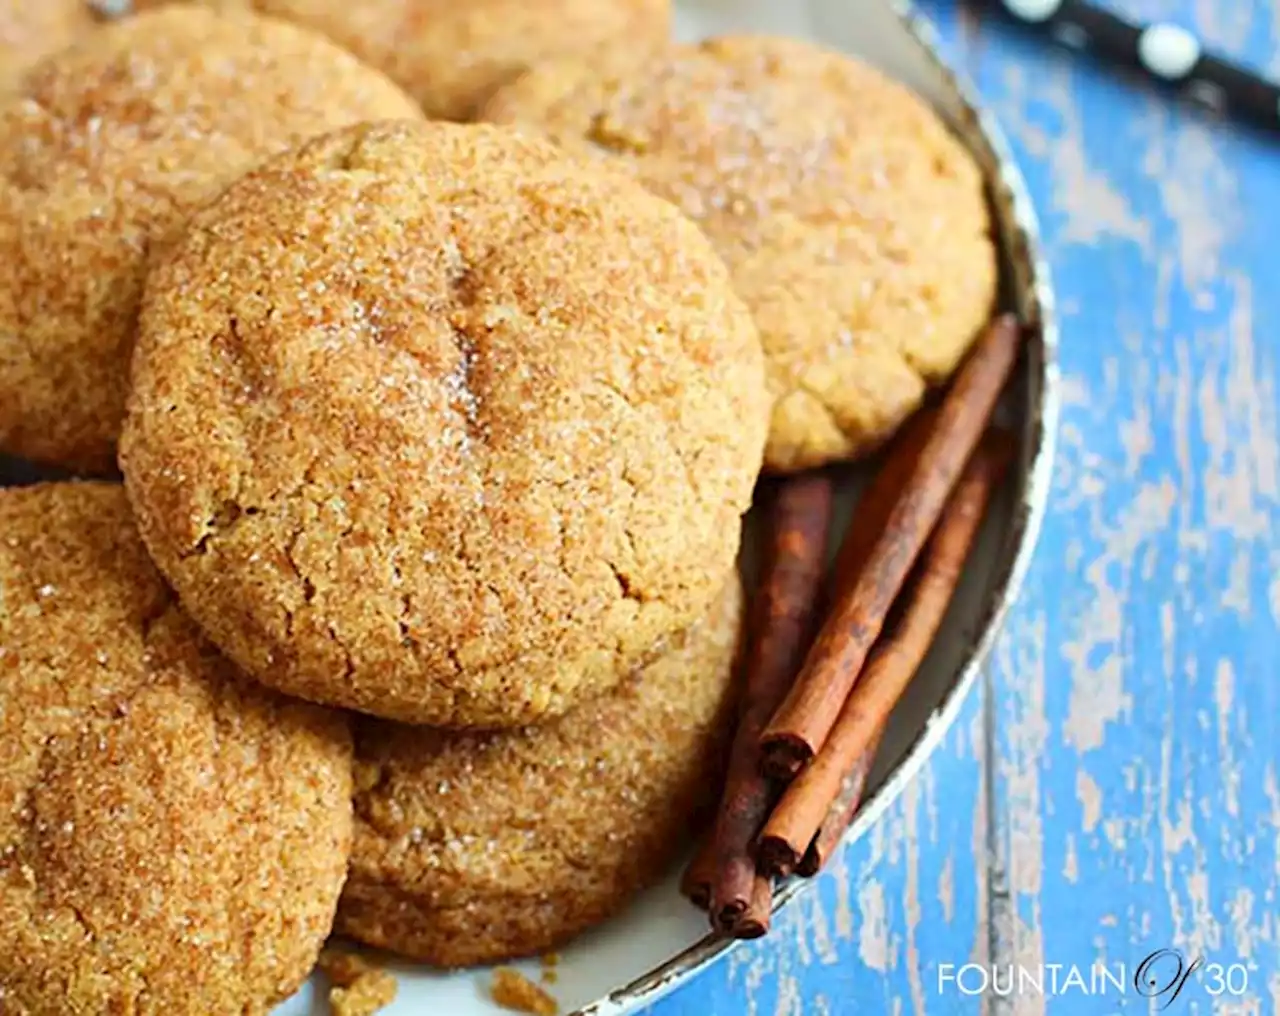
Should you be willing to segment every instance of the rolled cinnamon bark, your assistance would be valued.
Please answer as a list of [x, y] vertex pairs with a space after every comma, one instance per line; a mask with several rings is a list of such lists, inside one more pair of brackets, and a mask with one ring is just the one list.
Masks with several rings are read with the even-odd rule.
[[805, 878], [811, 878], [824, 869], [842, 841], [846, 832], [861, 807], [867, 782], [875, 759], [883, 732], [877, 732], [872, 742], [854, 765], [853, 769], [846, 775], [839, 794], [829, 809], [817, 834], [796, 867], [796, 873]]
[[[829, 577], [827, 592], [827, 602], [835, 603], [852, 588], [864, 571], [872, 551], [884, 531], [894, 507], [909, 482], [937, 421], [937, 411], [929, 407], [917, 414], [891, 444], [875, 474], [860, 495], [840, 549], [836, 565]], [[765, 754], [761, 759], [765, 774], [780, 782], [788, 782], [795, 774], [795, 765], [791, 760], [771, 766], [771, 759]]]
[[700, 909], [706, 910], [710, 906], [712, 881], [714, 876], [714, 856], [712, 839], [708, 836], [701, 840], [683, 875], [680, 888], [682, 894]]
[[[894, 505], [909, 481], [938, 417], [935, 409], [928, 408], [917, 414], [890, 445], [873, 477], [861, 493], [829, 583], [829, 599], [834, 602], [838, 598], [840, 589], [849, 587], [862, 572], [872, 549], [887, 523]], [[767, 851], [756, 857], [759, 869], [776, 878], [785, 878], [794, 873], [810, 878], [822, 869], [842, 837], [860, 804], [865, 783], [875, 751], [874, 747], [846, 777], [840, 795], [834, 803], [818, 835], [802, 859], [789, 852], [770, 855]], [[779, 775], [785, 779], [789, 774], [785, 771]]]
[[763, 869], [773, 872], [794, 870], [800, 864], [838, 796], [847, 775], [871, 764], [870, 753], [889, 717], [929, 651], [949, 607], [970, 550], [978, 534], [991, 494], [1001, 481], [1011, 458], [1010, 443], [1006, 435], [992, 435], [982, 444], [948, 502], [921, 561], [920, 571], [905, 593], [897, 624], [878, 641], [865, 670], [849, 695], [827, 742], [814, 760], [787, 788], [766, 824], [758, 848]]
[[747, 910], [742, 914], [728, 931], [732, 937], [745, 940], [763, 937], [768, 932], [771, 921], [773, 893], [773, 884], [771, 879], [763, 875], [757, 875], [754, 880], [751, 902]]
[[892, 606], [959, 477], [992, 416], [997, 400], [1011, 373], [1021, 347], [1021, 330], [1015, 317], [1007, 315], [996, 320], [976, 345], [938, 409], [937, 417], [905, 488], [894, 504], [887, 523], [867, 555], [865, 567], [839, 599], [810, 650], [800, 676], [761, 737], [766, 769], [773, 776], [793, 776], [823, 748]]
[[[753, 606], [749, 648], [745, 665], [744, 695], [727, 773], [725, 788], [713, 832], [713, 866], [710, 912], [713, 928], [733, 932], [755, 907], [760, 892], [755, 860], [750, 850], [777, 796], [776, 788], [761, 774], [759, 739], [762, 729], [790, 688], [815, 628], [833, 506], [833, 485], [827, 476], [817, 474], [792, 477], [777, 488], [771, 511], [771, 539], [759, 593]], [[756, 912], [757, 923], [768, 924], [768, 907], [762, 919]]]
[[847, 592], [863, 573], [876, 543], [887, 527], [893, 509], [910, 480], [937, 422], [937, 410], [931, 407], [922, 410], [907, 423], [900, 434], [889, 445], [876, 472], [859, 496], [828, 583], [830, 602], [838, 602], [843, 591]]

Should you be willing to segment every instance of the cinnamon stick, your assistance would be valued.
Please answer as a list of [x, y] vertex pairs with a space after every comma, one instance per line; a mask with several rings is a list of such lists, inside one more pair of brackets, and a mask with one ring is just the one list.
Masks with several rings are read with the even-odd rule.
[[805, 879], [813, 877], [823, 870], [835, 852], [861, 806], [866, 784], [878, 750], [883, 730], [878, 731], [865, 752], [859, 758], [845, 778], [838, 796], [829, 809], [818, 832], [794, 870]]
[[729, 761], [724, 792], [712, 834], [714, 863], [710, 908], [712, 925], [720, 930], [734, 930], [751, 910], [759, 889], [752, 845], [776, 799], [776, 789], [760, 772], [759, 733], [787, 693], [814, 632], [834, 499], [833, 482], [823, 474], [790, 478], [778, 487], [771, 508], [769, 547], [759, 592], [753, 606], [742, 703]]
[[[909, 481], [937, 419], [936, 409], [926, 408], [918, 413], [891, 443], [871, 480], [860, 494], [831, 578], [831, 600], [838, 599], [840, 588], [848, 588], [862, 572], [879, 534], [883, 532], [894, 505]], [[776, 844], [771, 844], [774, 853], [756, 851], [759, 869], [776, 878], [785, 878], [796, 872], [810, 878], [822, 869], [856, 813], [875, 752], [873, 747], [845, 778], [840, 795], [833, 804], [820, 832], [802, 858], [790, 852], [780, 853]]]
[[859, 496], [831, 576], [831, 599], [837, 601], [842, 590], [847, 590], [863, 571], [879, 536], [884, 532], [894, 507], [911, 478], [937, 421], [937, 409], [926, 408], [915, 415], [890, 444], [873, 476]]
[[683, 875], [680, 888], [682, 894], [700, 909], [706, 910], [710, 906], [712, 883], [715, 870], [715, 865], [712, 839], [708, 836], [701, 840]]
[[767, 934], [771, 922], [773, 895], [773, 886], [771, 878], [758, 874], [754, 880], [751, 904], [728, 931], [733, 938], [746, 940], [759, 938]]
[[878, 731], [873, 742], [855, 761], [840, 783], [838, 793], [828, 808], [817, 834], [803, 852], [786, 839], [768, 836], [764, 831], [757, 845], [758, 866], [761, 872], [775, 878], [786, 878], [795, 873], [807, 878], [812, 877], [822, 870], [837, 847], [860, 806], [867, 779], [874, 761], [882, 731]]
[[843, 779], [860, 765], [870, 765], [869, 752], [930, 648], [946, 614], [970, 550], [978, 534], [990, 497], [1009, 465], [1010, 445], [994, 436], [981, 446], [949, 500], [924, 554], [918, 576], [905, 593], [899, 621], [876, 645], [867, 666], [852, 690], [824, 747], [814, 760], [788, 787], [764, 828], [758, 850], [763, 865], [768, 872], [798, 867], [840, 792]]
[[996, 320], [978, 342], [939, 407], [935, 421], [905, 488], [895, 502], [884, 529], [876, 538], [860, 574], [844, 589], [811, 649], [800, 676], [762, 736], [766, 770], [776, 777], [792, 777], [822, 749], [893, 603], [988, 422], [1015, 363], [1022, 342], [1017, 319], [1008, 314]]

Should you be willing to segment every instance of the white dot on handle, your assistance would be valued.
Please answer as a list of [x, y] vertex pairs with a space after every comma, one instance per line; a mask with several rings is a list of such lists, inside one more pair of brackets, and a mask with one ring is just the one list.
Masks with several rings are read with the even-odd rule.
[[1199, 42], [1189, 31], [1175, 25], [1159, 24], [1150, 27], [1143, 32], [1139, 40], [1139, 56], [1143, 63], [1152, 73], [1169, 80], [1178, 80], [1189, 74], [1201, 57], [1201, 48]]
[[1047, 20], [1057, 13], [1062, 6], [1063, 0], [1004, 0], [1006, 6], [1012, 14], [1029, 22], [1039, 22]]

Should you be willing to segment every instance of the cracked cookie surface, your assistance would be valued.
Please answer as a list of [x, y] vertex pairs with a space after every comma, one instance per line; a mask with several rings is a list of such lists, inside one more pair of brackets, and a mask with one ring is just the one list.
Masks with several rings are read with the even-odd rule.
[[569, 60], [544, 64], [497, 93], [480, 118], [524, 127], [573, 151], [624, 168], [698, 222], [731, 269], [735, 285], [755, 315], [765, 349], [774, 410], [765, 468], [784, 472], [867, 455], [880, 446], [920, 404], [929, 386], [947, 380], [989, 317], [998, 280], [982, 175], [965, 150], [921, 99], [865, 65], [805, 43], [768, 37], [729, 37], [691, 46], [675, 46], [620, 73]]
[[0, 492], [0, 1011], [17, 1016], [266, 1013], [305, 980], [330, 929], [351, 845], [351, 739], [342, 715], [277, 696], [246, 678], [208, 644], [178, 606], [144, 551], [119, 484], [52, 484]]
[[268, 156], [322, 131], [369, 119], [421, 116], [413, 101], [387, 79], [317, 33], [245, 12], [215, 12], [192, 6], [174, 6], [137, 15], [95, 30], [31, 67], [17, 92], [0, 101], [0, 306], [0, 452], [101, 476], [114, 469], [116, 436], [123, 416], [129, 355], [149, 252], [195, 207]]
[[200, 215], [150, 276], [120, 457], [145, 541], [193, 615], [224, 650], [262, 681], [299, 696], [403, 721], [448, 726], [514, 726], [566, 710], [574, 701], [614, 685], [705, 613], [734, 559], [762, 453], [769, 412], [758, 336], [721, 263], [692, 223], [627, 179], [570, 160], [551, 146], [492, 126], [370, 125], [320, 138], [243, 179]]
[[338, 930], [359, 940], [440, 966], [476, 965], [546, 951], [613, 915], [641, 889], [661, 876], [687, 845], [700, 811], [712, 803], [732, 712], [732, 674], [742, 620], [743, 590], [736, 573], [709, 612], [669, 653], [614, 690], [543, 726], [486, 734], [451, 734], [369, 720], [357, 723], [356, 834], [351, 871], [339, 909]]

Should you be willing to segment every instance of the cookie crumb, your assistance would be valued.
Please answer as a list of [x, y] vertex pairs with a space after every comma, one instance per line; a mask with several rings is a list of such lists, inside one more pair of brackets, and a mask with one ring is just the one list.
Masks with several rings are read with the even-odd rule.
[[318, 967], [329, 979], [332, 985], [329, 995], [331, 1016], [372, 1016], [393, 1002], [397, 996], [398, 986], [395, 976], [356, 953], [326, 947], [319, 960]]
[[397, 996], [398, 986], [396, 978], [387, 971], [379, 969], [362, 974], [349, 988], [336, 987], [331, 989], [329, 999], [332, 1016], [372, 1016], [391, 1004]]
[[379, 968], [359, 953], [327, 945], [322, 951], [317, 962], [317, 967], [335, 987], [349, 988], [363, 975], [377, 971]]
[[559, 1008], [555, 1000], [545, 991], [512, 968], [500, 967], [494, 971], [491, 991], [494, 1002], [500, 1006], [511, 1011], [529, 1014], [533, 1016], [557, 1016]]

